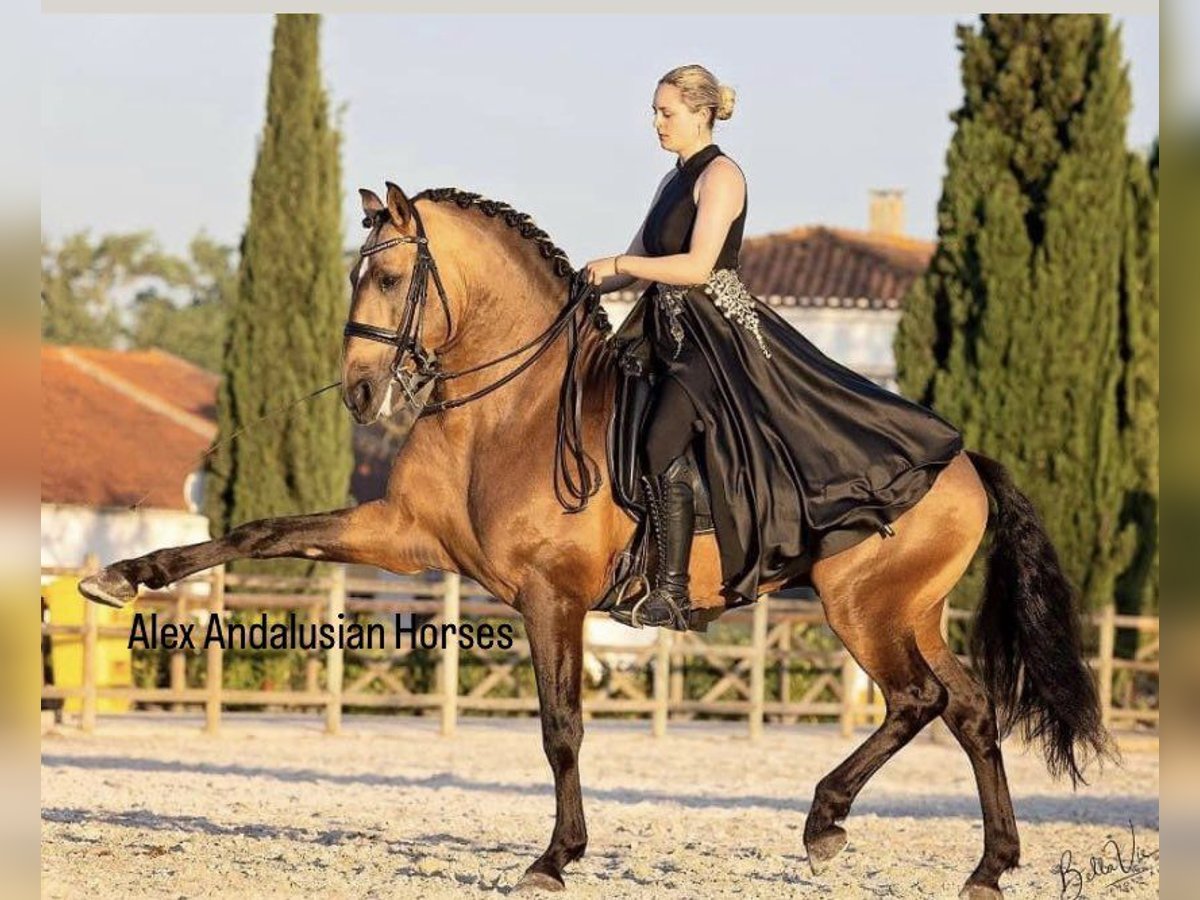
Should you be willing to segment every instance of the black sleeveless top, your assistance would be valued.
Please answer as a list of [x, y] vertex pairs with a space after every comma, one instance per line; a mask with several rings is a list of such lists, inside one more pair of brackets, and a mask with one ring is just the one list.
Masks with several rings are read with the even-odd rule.
[[[717, 144], [710, 144], [694, 154], [681, 165], [677, 162], [677, 170], [665, 187], [647, 218], [643, 234], [643, 245], [650, 256], [672, 255], [688, 251], [696, 218], [697, 207], [693, 199], [693, 192], [696, 181], [703, 169], [714, 159], [723, 154]], [[748, 202], [748, 198], [744, 198], [743, 209], [731, 224], [714, 269], [737, 268]]]

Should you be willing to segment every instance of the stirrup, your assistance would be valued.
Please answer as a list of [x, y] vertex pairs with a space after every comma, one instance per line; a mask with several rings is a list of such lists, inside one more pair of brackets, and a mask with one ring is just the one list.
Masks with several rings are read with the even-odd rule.
[[[688, 631], [690, 616], [690, 598], [684, 597], [685, 602], [682, 607], [678, 604], [668, 591], [662, 588], [657, 588], [639, 599], [634, 605], [630, 613], [631, 623], [635, 628], [641, 628], [647, 625], [655, 627], [667, 627], [680, 631]], [[642, 623], [640, 615], [643, 605], [654, 596], [666, 603], [668, 608], [666, 612], [668, 618], [664, 621]]]
[[643, 595], [636, 603], [640, 603], [651, 591], [651, 585], [648, 577], [644, 574], [639, 572], [629, 576], [616, 587], [617, 594], [612, 606], [608, 610], [610, 617], [623, 624], [632, 627], [641, 628], [630, 617], [631, 610], [624, 609], [621, 605], [626, 601], [626, 596], [633, 591], [634, 587], [640, 584], [643, 589]]

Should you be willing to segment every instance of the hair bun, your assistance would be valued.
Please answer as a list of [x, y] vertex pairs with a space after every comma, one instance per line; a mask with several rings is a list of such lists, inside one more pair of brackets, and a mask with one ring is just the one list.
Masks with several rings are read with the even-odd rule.
[[732, 116], [736, 97], [736, 93], [733, 88], [719, 82], [709, 70], [697, 64], [689, 64], [672, 69], [659, 79], [659, 84], [669, 84], [679, 89], [684, 104], [693, 113], [703, 110], [712, 110], [712, 119], [707, 123], [711, 126], [714, 120], [726, 120]]
[[735, 104], [736, 96], [735, 90], [731, 87], [722, 83], [718, 88], [719, 98], [715, 114], [715, 118], [719, 120], [728, 120], [732, 116]]

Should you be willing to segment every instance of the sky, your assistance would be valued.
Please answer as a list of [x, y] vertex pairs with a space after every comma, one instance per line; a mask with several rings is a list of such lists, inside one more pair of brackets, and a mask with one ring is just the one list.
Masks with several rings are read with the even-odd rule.
[[[713, 140], [742, 166], [748, 181], [747, 237], [812, 224], [864, 228], [870, 188], [904, 188], [909, 233], [935, 238], [935, 213], [952, 125], [948, 114], [962, 102], [955, 22], [973, 22], [975, 16], [734, 16], [360, 15], [325, 16], [321, 35], [323, 72], [332, 107], [341, 111], [346, 246], [362, 242], [360, 186], [382, 193], [388, 179], [412, 194], [426, 187], [455, 186], [501, 200], [532, 216], [576, 264], [624, 251], [641, 222], [657, 184], [676, 158], [659, 147], [651, 125], [651, 99], [657, 78], [676, 65], [698, 61], [739, 92], [733, 119], [718, 124]], [[55, 242], [70, 233], [152, 230], [167, 251], [181, 253], [200, 230], [236, 246], [248, 216], [249, 183], [264, 116], [273, 19], [269, 16], [41, 16], [42, 230]], [[1127, 140], [1136, 149], [1148, 146], [1159, 130], [1158, 18], [1118, 15], [1134, 93]]]

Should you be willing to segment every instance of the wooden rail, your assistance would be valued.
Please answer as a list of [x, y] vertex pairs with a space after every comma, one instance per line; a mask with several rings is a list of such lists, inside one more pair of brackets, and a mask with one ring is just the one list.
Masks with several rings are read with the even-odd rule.
[[[231, 705], [323, 710], [326, 732], [339, 733], [344, 709], [426, 711], [439, 716], [442, 734], [452, 734], [462, 713], [537, 713], [538, 702], [519, 614], [453, 573], [438, 580], [348, 577], [343, 567], [334, 567], [328, 577], [308, 579], [228, 575], [221, 568], [139, 597], [136, 609], [179, 624], [213, 613], [227, 621], [236, 613], [294, 613], [306, 623], [392, 622], [397, 614], [431, 626], [506, 622], [516, 635], [509, 649], [463, 649], [452, 639], [445, 649], [427, 650], [405, 642], [380, 650], [331, 649], [303, 653], [303, 687], [238, 689], [224, 686], [228, 651], [218, 647], [169, 653], [166, 687], [100, 687], [97, 645], [104, 638], [129, 638], [128, 628], [98, 625], [98, 607], [85, 602], [82, 626], [43, 622], [42, 635], [70, 635], [83, 643], [83, 670], [78, 688], [43, 684], [42, 700], [81, 697], [80, 727], [95, 729], [99, 698], [118, 698], [175, 711], [203, 708], [206, 732], [219, 731], [223, 709]], [[825, 624], [819, 602], [769, 597], [751, 607], [728, 612], [708, 635], [659, 630], [653, 642], [643, 647], [584, 645], [599, 680], [588, 679], [584, 700], [585, 715], [648, 716], [654, 736], [666, 735], [669, 722], [704, 715], [745, 719], [751, 738], [760, 737], [767, 722], [794, 723], [802, 719], [836, 720], [847, 737], [860, 725], [882, 722], [885, 707], [873, 685], [861, 696], [862, 673]], [[1110, 607], [1085, 619], [1099, 653], [1088, 662], [1096, 673], [1105, 726], [1158, 726], [1158, 617], [1119, 615]], [[942, 626], [959, 658], [971, 665], [962, 645], [970, 611], [948, 609]], [[1135, 658], [1116, 657], [1117, 632], [1125, 628], [1139, 633]], [[188, 655], [203, 657], [203, 685], [188, 685]], [[43, 576], [78, 576], [95, 569], [94, 559], [82, 569], [42, 569]], [[934, 740], [945, 737], [934, 727]]]

